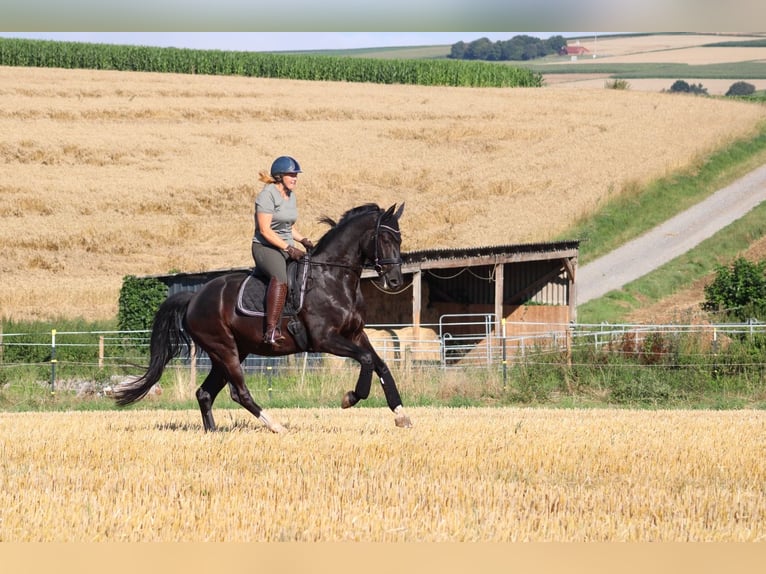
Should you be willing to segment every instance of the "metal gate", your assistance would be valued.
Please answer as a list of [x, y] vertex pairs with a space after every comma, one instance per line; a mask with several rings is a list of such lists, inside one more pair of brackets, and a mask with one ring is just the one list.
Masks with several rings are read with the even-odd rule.
[[493, 313], [481, 313], [479, 314], [446, 314], [441, 316], [439, 320], [439, 336], [442, 343], [442, 367], [461, 365], [491, 364], [493, 355], [492, 350], [493, 329], [497, 316]]

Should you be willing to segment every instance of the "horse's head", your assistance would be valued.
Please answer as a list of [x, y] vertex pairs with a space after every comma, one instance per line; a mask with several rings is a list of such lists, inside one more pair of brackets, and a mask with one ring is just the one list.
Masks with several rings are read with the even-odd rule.
[[397, 208], [396, 203], [386, 210], [373, 203], [369, 203], [348, 210], [338, 222], [326, 216], [319, 221], [330, 225], [331, 229], [321, 237], [312, 253], [312, 264], [354, 268], [361, 274], [363, 267], [371, 265], [377, 272], [384, 289], [396, 289], [403, 284], [401, 269], [402, 260], [400, 252], [401, 240], [399, 221], [404, 209], [404, 202]]
[[367, 257], [373, 264], [375, 270], [382, 281], [384, 289], [396, 289], [404, 283], [401, 268], [402, 260], [400, 251], [401, 243], [401, 234], [399, 226], [399, 220], [404, 210], [404, 202], [397, 208], [395, 203], [385, 211], [381, 212], [377, 219], [371, 242], [366, 251]]

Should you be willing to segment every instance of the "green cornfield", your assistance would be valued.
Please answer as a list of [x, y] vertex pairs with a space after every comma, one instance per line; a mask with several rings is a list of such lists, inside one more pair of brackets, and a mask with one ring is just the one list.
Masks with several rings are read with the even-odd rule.
[[542, 87], [542, 74], [507, 65], [473, 61], [445, 60], [411, 60], [355, 58], [302, 54], [298, 55], [250, 52], [169, 48], [0, 38], [0, 66], [45, 67], [215, 75], [224, 75], [316, 81], [366, 82], [384, 84], [436, 85], [474, 87]]

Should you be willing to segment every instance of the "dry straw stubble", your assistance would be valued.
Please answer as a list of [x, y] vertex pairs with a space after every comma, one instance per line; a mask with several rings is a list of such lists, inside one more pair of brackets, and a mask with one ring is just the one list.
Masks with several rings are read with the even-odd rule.
[[0, 414], [0, 481], [9, 487], [0, 490], [0, 541], [288, 541], [763, 541], [766, 534], [765, 496], [766, 464], [762, 447], [766, 423], [764, 412], [642, 412], [611, 410], [439, 409], [411, 408], [416, 426], [406, 432], [394, 427], [386, 409], [297, 409], [272, 412], [291, 429], [287, 435], [275, 437], [242, 410], [218, 411], [223, 433], [203, 434], [197, 412], [140, 411], [97, 413]]

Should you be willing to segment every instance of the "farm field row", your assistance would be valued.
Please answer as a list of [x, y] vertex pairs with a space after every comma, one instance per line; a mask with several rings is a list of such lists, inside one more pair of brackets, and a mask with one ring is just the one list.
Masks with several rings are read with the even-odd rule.
[[378, 542], [477, 541], [690, 541], [753, 542], [766, 540], [766, 459], [763, 455], [766, 415], [763, 411], [678, 411], [499, 409], [443, 409], [409, 408], [415, 427], [405, 430], [394, 427], [391, 413], [385, 409], [287, 409], [270, 412], [290, 429], [287, 434], [273, 435], [241, 409], [217, 412], [222, 432], [204, 435], [197, 411], [130, 410], [126, 412], [0, 413], [0, 482], [14, 487], [0, 490], [0, 539], [4, 542], [39, 541], [355, 541]]
[[[661, 61], [655, 58], [657, 54], [672, 54], [672, 61], [686, 63], [712, 63], [710, 55], [725, 50], [728, 56], [717, 56], [729, 62], [745, 61], [750, 50], [760, 48], [738, 47], [707, 47], [708, 44], [728, 42], [739, 42], [762, 39], [764, 35], [759, 33], [753, 34], [742, 33], [738, 34], [661, 34], [628, 35], [598, 35], [583, 37], [578, 40], [570, 41], [568, 45], [580, 45], [588, 49], [589, 53], [607, 57], [631, 57], [641, 54], [643, 62]], [[709, 57], [703, 58], [706, 53]]]
[[[591, 90], [604, 89], [607, 82], [612, 81], [609, 74], [552, 74], [544, 76], [546, 87], [553, 89], [587, 89]], [[659, 93], [663, 91], [668, 91], [675, 81], [667, 78], [632, 78], [627, 80], [630, 90]], [[725, 95], [733, 83], [740, 80], [732, 79], [685, 78], [677, 78], [691, 84], [700, 84], [706, 89], [708, 94], [720, 96]], [[753, 85], [756, 90], [766, 90], [766, 79], [747, 79], [746, 82]]]

